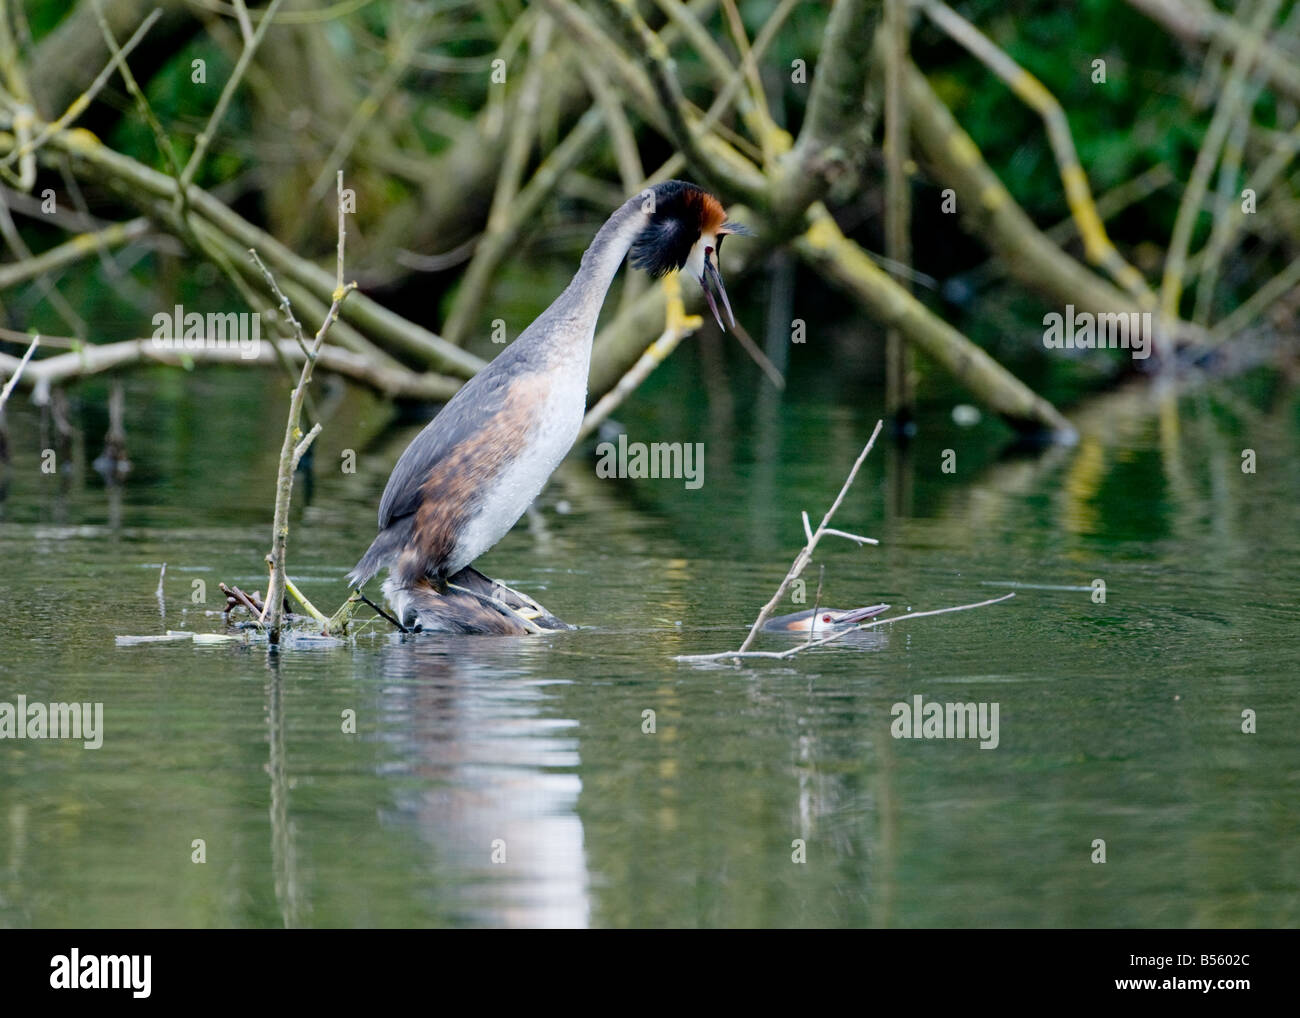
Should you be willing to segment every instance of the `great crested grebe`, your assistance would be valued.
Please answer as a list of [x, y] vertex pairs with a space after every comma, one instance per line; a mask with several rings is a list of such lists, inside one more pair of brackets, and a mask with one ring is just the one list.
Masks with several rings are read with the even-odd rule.
[[749, 232], [728, 220], [719, 200], [696, 185], [670, 180], [643, 190], [615, 211], [596, 234], [571, 282], [549, 307], [485, 368], [468, 381], [408, 446], [393, 469], [382, 496], [378, 513], [379, 533], [347, 579], [357, 589], [385, 566], [390, 570], [382, 589], [404, 627], [447, 632], [500, 631], [472, 628], [475, 605], [490, 615], [499, 613], [461, 573], [510, 531], [576, 441], [585, 408], [590, 357], [597, 319], [609, 287], [629, 250], [632, 265], [657, 277], [680, 268], [696, 277], [719, 326], [725, 329], [717, 301], [735, 324], [718, 266], [718, 250], [725, 235]]
[[812, 632], [816, 634], [827, 635], [837, 631], [850, 628], [890, 608], [890, 604], [877, 604], [870, 606], [847, 610], [827, 608], [811, 609], [770, 619], [764, 625], [764, 631], [800, 633]]

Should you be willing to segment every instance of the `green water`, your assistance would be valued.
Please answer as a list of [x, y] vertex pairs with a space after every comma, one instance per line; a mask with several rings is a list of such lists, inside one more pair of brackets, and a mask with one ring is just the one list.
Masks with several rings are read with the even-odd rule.
[[[372, 626], [352, 646], [268, 652], [248, 646], [115, 645], [115, 635], [220, 630], [218, 580], [261, 587], [280, 418], [279, 385], [265, 373], [144, 371], [128, 376], [126, 425], [134, 471], [125, 489], [108, 493], [90, 467], [104, 434], [104, 382], [80, 388], [66, 472], [42, 474], [40, 449], [56, 444], [24, 396], [9, 407], [11, 462], [0, 507], [0, 700], [103, 702], [103, 748], [62, 741], [0, 741], [0, 926], [564, 925], [621, 926], [1293, 926], [1300, 920], [1297, 569], [1300, 564], [1300, 399], [1267, 376], [1164, 401], [1113, 395], [1081, 412], [1079, 447], [1008, 454], [996, 424], [963, 431], [937, 410], [906, 454], [883, 442], [871, 456], [836, 523], [881, 539], [879, 548], [827, 545], [823, 601], [844, 608], [881, 601], [917, 611], [1018, 592], [1010, 603], [878, 629], [846, 646], [739, 668], [676, 664], [672, 656], [735, 647], [801, 543], [800, 509], [817, 516], [829, 503], [881, 410], [877, 392], [843, 398], [794, 386], [783, 398], [706, 399], [694, 351], [684, 350], [621, 417], [634, 440], [705, 442], [705, 482], [597, 480], [590, 452], [567, 461], [537, 507], [480, 565], [583, 628], [542, 638], [402, 638]], [[332, 610], [345, 593], [341, 577], [371, 539], [377, 494], [414, 425], [390, 429], [386, 410], [350, 391], [319, 394], [330, 420], [316, 452], [314, 486], [293, 527], [292, 572], [309, 595]], [[999, 744], [891, 738], [891, 706], [913, 698], [999, 704]], [[1242, 711], [1255, 711], [1257, 734], [1242, 734]], [[1256, 473], [1241, 471], [1244, 448], [1256, 451]], [[356, 473], [339, 469], [346, 449], [356, 451]], [[161, 562], [168, 563], [163, 599], [154, 596]], [[342, 732], [344, 711], [356, 711], [357, 733]], [[955, 451], [955, 473], [941, 471], [944, 449]]]

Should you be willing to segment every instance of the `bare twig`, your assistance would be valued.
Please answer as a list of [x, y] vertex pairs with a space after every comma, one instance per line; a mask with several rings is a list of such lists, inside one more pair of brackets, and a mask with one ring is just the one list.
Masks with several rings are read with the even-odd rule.
[[883, 426], [883, 421], [878, 421], [869, 439], [855, 462], [831, 507], [826, 513], [816, 531], [812, 533], [803, 549], [799, 553], [772, 598], [764, 605], [737, 653], [745, 652], [756, 638], [758, 633], [793, 581], [799, 576], [810, 561], [819, 541], [829, 526], [831, 520], [846, 496], [862, 464], [871, 450]]
[[306, 343], [304, 332], [301, 323], [294, 314], [291, 303], [280, 288], [274, 277], [255, 250], [250, 250], [250, 256], [262, 273], [271, 291], [274, 295], [287, 321], [293, 330], [296, 339], [304, 354], [310, 356]]
[[40, 335], [35, 335], [32, 340], [21, 360], [0, 392], [0, 411], [2, 411], [8, 400], [12, 391], [16, 385], [19, 377], [36, 349], [40, 343]]
[[206, 153], [218, 130], [227, 108], [266, 32], [274, 22], [276, 13], [283, 0], [271, 0], [251, 38], [246, 43], [207, 123], [195, 140], [195, 146], [181, 174], [176, 194], [177, 210], [181, 213], [187, 200], [189, 187], [193, 182]]
[[1172, 319], [1177, 316], [1181, 298], [1187, 257], [1194, 227], [1199, 216], [1210, 177], [1234, 117], [1242, 114], [1242, 98], [1246, 80], [1263, 40], [1263, 36], [1277, 11], [1281, 0], [1263, 0], [1251, 20], [1249, 33], [1237, 49], [1230, 72], [1207, 130], [1178, 210], [1162, 279], [1161, 300], [1163, 312]]
[[491, 207], [483, 234], [442, 329], [443, 338], [456, 345], [463, 345], [470, 326], [479, 311], [500, 261], [528, 217], [519, 213], [515, 206], [538, 127], [538, 114], [545, 85], [545, 67], [554, 21], [544, 14], [537, 18], [530, 38], [529, 61], [520, 89], [513, 116], [514, 123], [499, 172]]
[[824, 536], [832, 536], [844, 538], [861, 545], [865, 544], [876, 545], [880, 544], [877, 539], [866, 537], [831, 528], [824, 528], [822, 532]]
[[249, 595], [237, 587], [229, 587], [222, 581], [218, 586], [228, 598], [227, 613], [236, 604], [245, 607], [255, 619], [260, 618], [265, 609], [265, 604], [257, 604], [257, 594]]
[[262, 619], [272, 645], [278, 645], [283, 617], [283, 601], [287, 583], [286, 560], [289, 509], [291, 501], [294, 472], [300, 457], [320, 429], [319, 423], [306, 437], [302, 435], [299, 424], [306, 390], [311, 380], [314, 364], [327, 332], [337, 318], [339, 307], [356, 284], [344, 285], [343, 278], [346, 223], [343, 201], [343, 173], [339, 170], [336, 183], [338, 230], [336, 281], [332, 304], [315, 336], [312, 347], [304, 361], [299, 381], [292, 394], [278, 470], [272, 549], [268, 558], [271, 572], [266, 603], [268, 608]]
[[119, 61], [124, 61], [126, 56], [137, 46], [163, 12], [156, 8], [141, 24], [136, 31], [113, 57], [85, 91], [78, 95], [61, 116], [46, 125], [29, 141], [16, 147], [0, 161], [0, 168], [6, 168], [23, 157], [35, 151], [73, 122], [83, 113], [97, 93], [104, 87]]
[[56, 271], [100, 250], [125, 244], [138, 239], [150, 230], [150, 222], [143, 218], [137, 218], [129, 221], [115, 224], [97, 232], [80, 234], [37, 255], [0, 266], [0, 291], [49, 272]]
[[121, 76], [141, 115], [149, 126], [161, 155], [165, 158], [174, 176], [180, 178], [181, 170], [174, 149], [161, 124], [130, 69], [125, 54], [119, 45], [102, 8], [102, 0], [95, 0], [93, 5], [95, 16], [103, 36]]

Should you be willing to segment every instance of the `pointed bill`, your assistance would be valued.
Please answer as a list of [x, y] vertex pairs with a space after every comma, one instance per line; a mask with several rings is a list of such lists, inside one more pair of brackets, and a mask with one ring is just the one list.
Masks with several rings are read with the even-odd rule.
[[736, 324], [719, 270], [712, 262], [706, 259], [704, 267], [704, 276], [699, 280], [710, 308], [721, 329], [725, 332], [726, 328], [715, 301], [714, 290], [721, 301], [733, 329]]
[[892, 607], [888, 604], [878, 604], [847, 611], [836, 620], [836, 625], [856, 624], [881, 613]]

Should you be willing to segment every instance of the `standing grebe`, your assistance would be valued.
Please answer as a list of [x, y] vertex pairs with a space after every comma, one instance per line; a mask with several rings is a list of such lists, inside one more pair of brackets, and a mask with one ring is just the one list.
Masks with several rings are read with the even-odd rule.
[[[585, 409], [590, 358], [597, 319], [609, 287], [629, 250], [632, 265], [657, 277], [681, 268], [696, 276], [719, 326], [724, 328], [715, 293], [733, 326], [735, 322], [718, 267], [718, 253], [724, 236], [748, 231], [727, 219], [722, 204], [711, 194], [685, 181], [668, 181], [644, 190], [617, 209], [596, 234], [570, 284], [548, 308], [485, 368], [467, 382], [408, 446], [393, 469], [378, 507], [379, 534], [347, 578], [358, 589], [385, 565], [390, 571], [382, 589], [404, 627], [447, 631], [448, 597], [472, 608], [477, 596], [458, 575], [503, 537], [531, 504], [576, 440]], [[472, 631], [472, 625], [458, 621], [449, 631]]]

